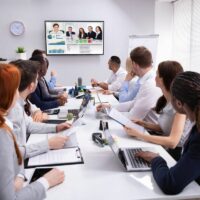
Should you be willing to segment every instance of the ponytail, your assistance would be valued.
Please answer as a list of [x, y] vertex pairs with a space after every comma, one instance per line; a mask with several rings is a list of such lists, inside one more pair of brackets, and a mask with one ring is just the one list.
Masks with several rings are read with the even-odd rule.
[[3, 113], [4, 113], [0, 108], [0, 127], [2, 127], [4, 125], [5, 121], [4, 116], [3, 118]]
[[0, 109], [0, 128], [4, 128], [6, 130], [7, 134], [11, 135], [13, 140], [16, 153], [18, 161], [18, 164], [21, 165], [22, 163], [22, 157], [18, 146], [14, 135], [13, 134], [11, 129], [6, 125], [4, 116], [5, 116], [9, 108], [11, 108], [12, 103], [19, 86], [21, 76], [19, 71], [14, 65], [8, 64], [0, 64]]
[[[166, 91], [166, 92], [170, 92], [170, 88], [173, 81], [176, 76], [182, 72], [183, 72], [183, 68], [182, 68], [181, 64], [175, 61], [173, 61], [167, 60], [169, 61], [165, 61], [161, 62], [158, 66], [157, 75], [159, 78], [162, 78], [163, 85]], [[167, 104], [167, 100], [163, 94], [157, 101], [156, 105], [154, 109], [158, 115], [162, 113], [164, 108]]]
[[10, 133], [12, 137], [14, 144], [15, 149], [18, 161], [18, 164], [21, 165], [22, 163], [22, 156], [16, 141], [16, 139], [13, 133], [12, 134], [12, 130], [5, 124], [5, 118], [3, 117], [5, 114], [4, 115], [5, 111], [4, 113], [1, 109], [0, 112], [0, 128], [2, 128], [6, 129], [6, 131]]
[[17, 155], [18, 163], [20, 166], [22, 163], [22, 156], [17, 143], [16, 140], [16, 139], [13, 133], [11, 132], [10, 132], [12, 136], [14, 143], [15, 150]]
[[152, 109], [155, 110], [157, 114], [161, 114], [161, 112], [162, 112], [164, 107], [166, 106], [167, 102], [167, 101], [164, 95], [160, 97], [157, 101], [156, 106]]

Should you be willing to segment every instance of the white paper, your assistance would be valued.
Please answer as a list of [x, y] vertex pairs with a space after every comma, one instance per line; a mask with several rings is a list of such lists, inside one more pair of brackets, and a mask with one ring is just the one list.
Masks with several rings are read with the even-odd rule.
[[[78, 143], [75, 132], [71, 131], [68, 135], [65, 136], [68, 136], [68, 139], [65, 143], [63, 149], [66, 148], [68, 148], [78, 146]], [[56, 136], [56, 134], [48, 134], [48, 139], [52, 137]], [[57, 134], [62, 134], [65, 135], [63, 133], [59, 133]]]
[[71, 128], [66, 130], [59, 133], [60, 134], [70, 137], [69, 136], [76, 133], [76, 129], [78, 129], [76, 127], [72, 128], [74, 127]]
[[66, 163], [79, 162], [81, 161], [81, 157], [79, 153], [79, 151], [77, 147], [73, 148], [71, 148], [56, 150], [52, 150], [48, 152], [34, 157], [29, 159], [28, 166], [46, 165], [51, 164], [62, 164]]
[[62, 134], [66, 136], [69, 136], [77, 132], [78, 127], [83, 124], [80, 123], [82, 122], [80, 121], [82, 120], [78, 119], [77, 120], [73, 122], [70, 128], [65, 130], [66, 131], [59, 132]]
[[144, 132], [145, 129], [143, 129], [145, 128], [134, 123], [120, 112], [117, 110], [113, 108], [109, 111], [108, 115], [119, 123], [120, 123], [125, 126], [131, 128], [135, 129], [139, 131]]
[[68, 148], [78, 146], [78, 142], [76, 136], [76, 130], [74, 129], [70, 130], [69, 128], [70, 132], [65, 133], [65, 131], [58, 133], [42, 134], [31, 134], [27, 142], [27, 145], [32, 144], [33, 144], [46, 140], [50, 139], [51, 137], [55, 137], [56, 135], [61, 134], [68, 136], [68, 140], [66, 141], [64, 147], [62, 148]]
[[[48, 134], [31, 134], [28, 139], [27, 144], [28, 145], [37, 143], [48, 139]], [[56, 134], [52, 134], [53, 136]]]
[[71, 100], [70, 98], [66, 104], [65, 109], [67, 108], [68, 109], [80, 109], [80, 107], [82, 103], [82, 99], [80, 99], [72, 98]]

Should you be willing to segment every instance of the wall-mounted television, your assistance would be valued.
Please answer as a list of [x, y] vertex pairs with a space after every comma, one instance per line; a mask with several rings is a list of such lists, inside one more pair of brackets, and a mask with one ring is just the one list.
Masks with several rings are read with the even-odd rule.
[[46, 51], [47, 55], [104, 55], [104, 21], [59, 21], [49, 20], [45, 21], [45, 25]]

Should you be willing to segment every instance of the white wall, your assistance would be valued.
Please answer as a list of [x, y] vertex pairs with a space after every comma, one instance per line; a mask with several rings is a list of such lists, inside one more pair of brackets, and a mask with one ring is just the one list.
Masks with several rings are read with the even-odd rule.
[[159, 39], [157, 53], [157, 57], [156, 62], [157, 60], [157, 65], [162, 61], [172, 59], [172, 42], [173, 34], [172, 36], [173, 17], [173, 4], [169, 2], [165, 2], [160, 0], [157, 0], [155, 6], [155, 33], [158, 34], [159, 34]]
[[[105, 42], [104, 55], [92, 56], [49, 56], [50, 64], [50, 69], [57, 69], [59, 82], [66, 85], [72, 85], [76, 81], [77, 77], [82, 76], [84, 84], [88, 84], [92, 76], [103, 81], [108, 75], [107, 62], [110, 56], [114, 54], [120, 56], [124, 65], [128, 50], [128, 35], [135, 34], [150, 34], [154, 33], [154, 12], [155, 4], [154, 0], [102, 0], [98, 1], [92, 0], [13, 0], [1, 0], [0, 13], [0, 57], [11, 59], [15, 58], [15, 49], [19, 46], [24, 46], [26, 49], [29, 57], [34, 48], [45, 49], [44, 24], [45, 20], [105, 20]], [[15, 20], [19, 20], [24, 22], [26, 30], [24, 35], [20, 36], [14, 36], [9, 33], [9, 24]]]

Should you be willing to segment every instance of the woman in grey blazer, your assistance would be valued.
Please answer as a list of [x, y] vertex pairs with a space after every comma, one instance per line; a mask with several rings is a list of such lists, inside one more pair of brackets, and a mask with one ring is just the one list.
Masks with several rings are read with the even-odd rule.
[[54, 169], [49, 172], [39, 179], [33, 183], [23, 188], [23, 176], [20, 174], [23, 170], [22, 163], [23, 159], [15, 138], [12, 132], [12, 123], [5, 117], [10, 111], [15, 104], [18, 97], [18, 88], [20, 80], [20, 74], [19, 70], [15, 67], [11, 65], [7, 64], [0, 64], [0, 96], [3, 96], [5, 98], [0, 98], [0, 164], [0, 200], [23, 200], [27, 199], [32, 200], [40, 200], [46, 198], [46, 190], [50, 187], [52, 187], [64, 181], [64, 173], [58, 169]]
[[27, 116], [30, 111], [26, 105], [26, 100], [29, 94], [32, 93], [37, 85], [38, 64], [36, 61], [24, 60], [18, 60], [10, 62], [18, 68], [21, 74], [21, 79], [20, 84], [18, 89], [19, 91], [19, 97], [13, 109], [9, 112], [8, 117], [12, 122], [14, 126], [14, 130], [13, 131], [16, 137], [18, 143], [20, 147], [20, 150], [25, 152], [24, 159], [29, 158], [46, 152], [52, 149], [60, 149], [64, 147], [65, 143], [68, 138], [66, 136], [59, 134], [43, 141], [32, 144], [27, 145], [26, 142], [27, 137], [31, 134], [38, 133], [42, 134], [49, 133], [54, 133], [62, 131], [70, 127], [69, 123], [62, 123], [57, 125], [44, 123], [33, 122], [31, 117]]

